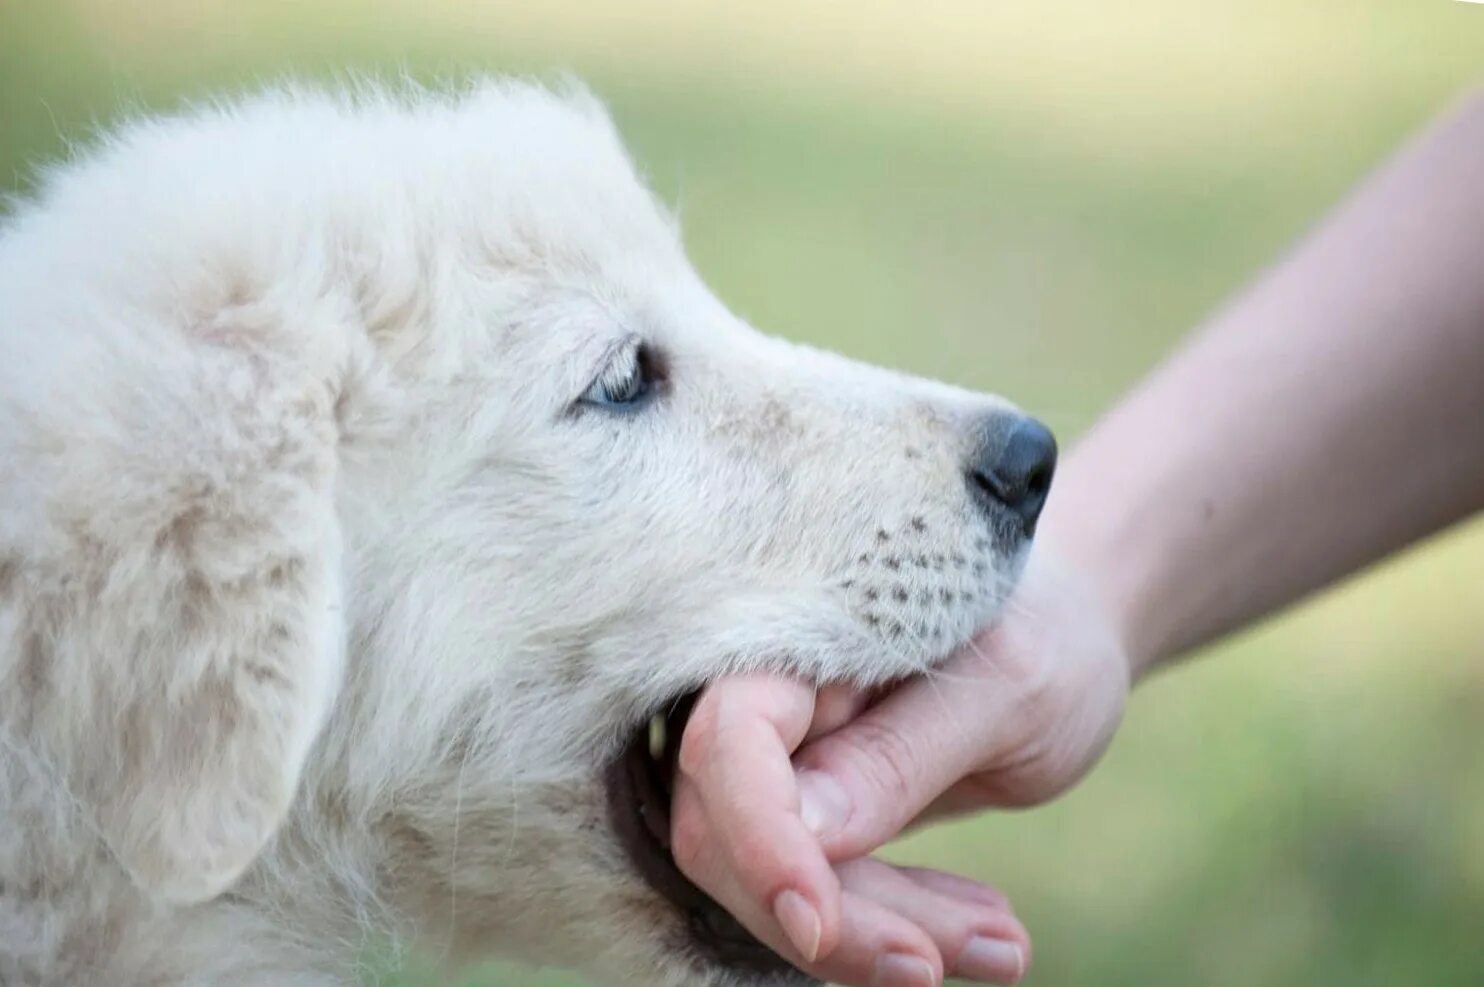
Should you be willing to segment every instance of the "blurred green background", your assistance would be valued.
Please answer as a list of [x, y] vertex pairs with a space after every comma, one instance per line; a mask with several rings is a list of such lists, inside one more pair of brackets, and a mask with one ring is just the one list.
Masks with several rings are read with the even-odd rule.
[[[722, 297], [763, 329], [1011, 396], [1072, 438], [1211, 309], [1274, 258], [1390, 150], [1484, 72], [1484, 7], [1441, 0], [1208, 3], [1150, 0], [1113, 4], [914, 0], [913, 4], [766, 0], [725, 6], [644, 0], [611, 5], [558, 0], [520, 5], [429, 0], [0, 0], [0, 186], [25, 191], [36, 166], [120, 114], [293, 75], [403, 72], [428, 80], [495, 70], [579, 73], [610, 103], [639, 160], [667, 199], [678, 202], [694, 260]], [[991, 880], [1011, 894], [1038, 943], [1033, 985], [1482, 985], [1484, 969], [1484, 526], [1475, 523], [1143, 686], [1108, 760], [1082, 788], [1049, 808], [955, 824], [916, 837], [893, 852]], [[567, 975], [496, 967], [467, 977], [468, 984], [573, 985]], [[391, 982], [423, 984], [426, 972], [400, 971]]]

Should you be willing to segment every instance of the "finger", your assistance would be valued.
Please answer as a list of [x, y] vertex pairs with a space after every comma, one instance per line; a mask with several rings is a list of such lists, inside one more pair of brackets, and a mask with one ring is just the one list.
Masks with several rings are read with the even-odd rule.
[[828, 957], [815, 964], [802, 964], [801, 969], [827, 982], [858, 987], [939, 987], [944, 975], [943, 959], [929, 934], [889, 906], [868, 896], [845, 892], [842, 896], [842, 927], [839, 945]]
[[774, 948], [785, 942], [808, 963], [830, 952], [839, 938], [841, 905], [838, 881], [817, 840], [801, 820], [796, 779], [788, 756], [803, 741], [813, 714], [814, 691], [800, 683], [769, 676], [748, 676], [720, 680], [702, 694], [686, 728], [678, 760], [676, 805], [672, 822], [674, 856], [683, 873], [724, 906], [755, 935]]
[[835, 731], [859, 715], [869, 703], [871, 696], [869, 692], [851, 686], [831, 685], [820, 688], [815, 697], [814, 715], [805, 738], [806, 743]]
[[1000, 909], [1013, 913], [1013, 909], [1006, 895], [990, 885], [953, 873], [926, 868], [892, 865], [898, 873], [921, 885], [937, 891], [942, 894]]
[[837, 866], [847, 900], [854, 896], [872, 900], [914, 924], [929, 936], [951, 975], [1002, 984], [1016, 984], [1025, 974], [1029, 952], [1029, 938], [1024, 928], [993, 890], [958, 876], [929, 870], [899, 868], [872, 858], [860, 858]]
[[[820, 951], [813, 943], [814, 932], [808, 923], [808, 915], [800, 911], [802, 896], [792, 890], [780, 893], [771, 903], [757, 898], [739, 881], [739, 874], [722, 842], [713, 838], [697, 839], [689, 849], [683, 845], [689, 838], [683, 835], [698, 820], [703, 832], [709, 832], [709, 823], [695, 782], [686, 779], [678, 784], [672, 803], [672, 831], [676, 844], [676, 859], [686, 876], [725, 909], [764, 944], [797, 965], [804, 966], [817, 959]], [[837, 889], [832, 895], [838, 906], [839, 894]]]
[[802, 813], [833, 861], [866, 855], [890, 839], [959, 780], [987, 760], [997, 742], [996, 724], [1010, 699], [981, 681], [973, 688], [946, 689], [930, 679], [916, 679], [905, 684], [840, 729], [808, 744], [796, 756]]

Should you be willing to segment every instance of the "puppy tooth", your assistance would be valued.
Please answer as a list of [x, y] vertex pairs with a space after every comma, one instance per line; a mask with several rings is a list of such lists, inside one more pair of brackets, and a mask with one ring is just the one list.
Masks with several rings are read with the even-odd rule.
[[658, 761], [662, 759], [666, 750], [667, 738], [666, 734], [667, 728], [665, 717], [660, 714], [655, 714], [648, 723], [648, 749], [651, 759]]

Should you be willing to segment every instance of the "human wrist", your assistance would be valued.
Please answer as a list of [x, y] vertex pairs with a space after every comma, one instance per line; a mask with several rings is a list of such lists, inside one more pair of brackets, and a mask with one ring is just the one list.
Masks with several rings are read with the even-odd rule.
[[1165, 659], [1166, 651], [1159, 643], [1170, 635], [1158, 625], [1159, 614], [1147, 602], [1158, 598], [1158, 529], [1139, 534], [1138, 511], [1123, 508], [1097, 492], [1100, 484], [1082, 481], [1075, 454], [1067, 465], [1065, 487], [1054, 491], [1037, 537], [1037, 550], [1082, 581], [1098, 611], [1097, 618], [1105, 623], [1121, 647], [1131, 683], [1136, 683]]

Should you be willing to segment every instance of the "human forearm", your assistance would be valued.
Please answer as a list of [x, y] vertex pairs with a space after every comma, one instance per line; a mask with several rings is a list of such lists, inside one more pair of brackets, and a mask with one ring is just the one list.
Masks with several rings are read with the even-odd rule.
[[1475, 99], [1380, 172], [1293, 253], [1220, 315], [1091, 432], [1066, 460], [1043, 525], [1045, 539], [1095, 573], [1126, 636], [1135, 674], [1256, 618], [1484, 506], [1484, 99]]

